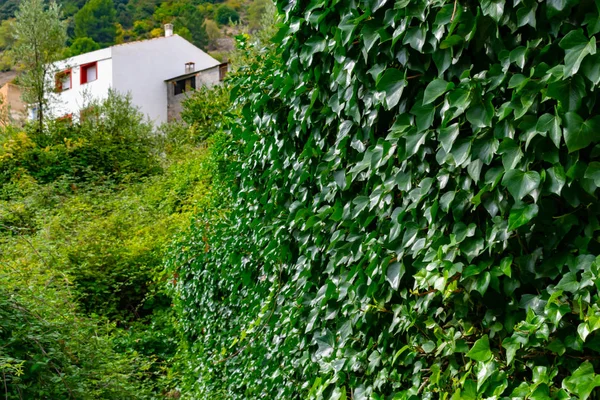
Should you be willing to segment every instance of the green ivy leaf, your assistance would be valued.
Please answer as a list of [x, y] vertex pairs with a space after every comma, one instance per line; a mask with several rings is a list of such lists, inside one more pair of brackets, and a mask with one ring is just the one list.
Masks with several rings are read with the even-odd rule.
[[573, 3], [573, 1], [567, 0], [546, 0], [546, 3], [548, 7], [548, 16], [551, 17], [556, 15], [560, 13], [564, 10], [566, 9], [569, 4], [569, 2]]
[[464, 39], [462, 36], [456, 35], [451, 35], [440, 43], [440, 49], [447, 49], [458, 45], [462, 43]]
[[407, 31], [402, 44], [409, 44], [411, 47], [419, 52], [421, 52], [425, 43], [427, 32], [425, 27], [413, 27]]
[[485, 99], [471, 106], [467, 112], [466, 116], [468, 121], [475, 127], [478, 128], [488, 127], [491, 126], [493, 115], [494, 117], [494, 109], [490, 99]]
[[431, 103], [436, 99], [441, 96], [447, 91], [453, 88], [454, 84], [450, 82], [450, 83], [442, 79], [436, 79], [429, 83], [424, 92], [423, 105]]
[[503, 179], [502, 183], [508, 190], [515, 199], [520, 201], [523, 197], [529, 194], [534, 190], [538, 188], [540, 184], [540, 177], [538, 173], [534, 171], [524, 172], [520, 170], [515, 169], [507, 171]]
[[560, 117], [556, 116], [546, 113], [541, 116], [538, 121], [536, 126], [536, 130], [543, 133], [548, 133], [550, 138], [556, 147], [560, 149], [560, 143], [562, 135], [561, 122]]
[[548, 86], [547, 95], [549, 97], [558, 100], [564, 111], [575, 111], [579, 109], [586, 92], [584, 79], [577, 75], [570, 79], [562, 80], [552, 83]]
[[596, 53], [596, 38], [589, 39], [583, 34], [583, 30], [579, 29], [580, 30], [574, 30], [568, 33], [559, 43], [560, 47], [565, 50], [565, 77], [569, 77], [577, 73], [584, 58], [588, 55], [592, 55]]
[[585, 173], [584, 178], [593, 180], [595, 185], [600, 188], [600, 162], [591, 162], [588, 166]]
[[582, 63], [581, 68], [583, 73], [594, 85], [598, 85], [600, 82], [600, 54], [596, 54], [585, 58]]
[[450, 152], [455, 141], [459, 134], [459, 125], [456, 123], [447, 127], [440, 129], [438, 139], [442, 147], [446, 153]]
[[509, 217], [508, 230], [514, 230], [530, 222], [538, 213], [538, 206], [535, 204], [530, 204], [528, 205], [524, 205], [517, 207], [512, 207]]
[[580, 284], [577, 278], [576, 273], [572, 272], [567, 272], [561, 279], [556, 286], [556, 289], [567, 291], [572, 293], [576, 293], [580, 288]]
[[502, 259], [500, 264], [500, 268], [503, 273], [510, 278], [512, 276], [512, 272], [511, 268], [513, 260], [513, 256], [509, 256]]
[[393, 68], [389, 68], [384, 73], [377, 85], [377, 90], [385, 92], [385, 108], [389, 110], [397, 105], [401, 97], [407, 82], [403, 73], [397, 69]]
[[502, 343], [502, 347], [506, 349], [507, 364], [510, 365], [512, 362], [516, 353], [516, 352], [520, 347], [520, 343], [513, 337], [508, 337], [504, 339]]
[[400, 281], [405, 272], [405, 268], [403, 263], [398, 262], [394, 262], [389, 265], [387, 269], [386, 275], [386, 279], [394, 290], [398, 290]]
[[497, 369], [496, 363], [493, 361], [489, 361], [484, 363], [480, 363], [478, 366], [478, 370], [476, 375], [477, 377], [477, 389], [478, 391], [481, 387], [487, 380]]
[[483, 0], [481, 3], [481, 7], [483, 15], [489, 16], [498, 23], [502, 17], [504, 13], [505, 1], [501, 0]]
[[597, 143], [600, 139], [600, 115], [585, 121], [579, 115], [574, 112], [568, 112], [565, 116], [565, 125], [564, 136], [567, 147], [570, 153], [587, 147], [592, 143]]
[[562, 387], [572, 393], [580, 397], [581, 400], [586, 400], [594, 389], [600, 385], [600, 379], [594, 372], [593, 366], [589, 361], [585, 361], [580, 367], [575, 370], [571, 376], [563, 380]]
[[566, 175], [564, 169], [561, 165], [557, 165], [547, 170], [547, 178], [545, 184], [548, 191], [557, 195], [560, 195], [563, 188], [566, 182]]
[[491, 359], [492, 355], [490, 348], [488, 335], [486, 334], [475, 342], [473, 346], [470, 350], [466, 355], [468, 357], [477, 361], [481, 362], [485, 362]]

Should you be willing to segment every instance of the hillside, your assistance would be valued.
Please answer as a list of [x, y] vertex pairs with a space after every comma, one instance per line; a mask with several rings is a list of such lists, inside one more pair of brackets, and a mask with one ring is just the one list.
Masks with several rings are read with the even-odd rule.
[[[173, 23], [175, 33], [185, 38], [220, 60], [228, 58], [228, 53], [233, 47], [233, 37], [245, 31], [257, 30], [269, 0], [228, 0], [224, 1], [186, 0], [163, 1], [153, 0], [58, 0], [67, 24], [69, 37], [65, 49], [65, 57], [76, 55], [117, 44], [157, 37], [164, 35], [163, 24]], [[8, 58], [6, 52], [14, 41], [13, 18], [18, 7], [19, 0], [7, 0], [0, 5], [0, 70], [5, 71], [14, 68], [14, 61]]]
[[16, 76], [16, 72], [14, 71], [0, 71], [0, 86], [4, 85], [4, 84], [13, 80]]

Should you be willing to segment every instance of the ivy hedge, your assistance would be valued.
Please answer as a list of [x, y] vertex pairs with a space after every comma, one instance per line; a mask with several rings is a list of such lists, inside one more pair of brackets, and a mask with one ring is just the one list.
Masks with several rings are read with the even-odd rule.
[[599, 191], [600, 181], [600, 116], [598, 112], [600, 3], [589, 1], [557, 0], [426, 0], [333, 0], [277, 1], [284, 22], [271, 50], [254, 50], [254, 61], [232, 78], [239, 115], [230, 128], [229, 165], [237, 175], [230, 181], [232, 198], [220, 223], [203, 213], [170, 261], [177, 274], [177, 302], [190, 370], [186, 390], [198, 399], [469, 399], [492, 398], [548, 399], [589, 398], [600, 384], [600, 257]]

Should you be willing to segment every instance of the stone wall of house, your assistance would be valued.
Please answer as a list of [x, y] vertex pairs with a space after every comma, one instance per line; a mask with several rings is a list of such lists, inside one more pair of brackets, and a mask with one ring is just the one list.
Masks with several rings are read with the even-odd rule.
[[200, 75], [197, 78], [197, 84], [201, 82], [202, 85], [211, 86], [220, 82], [219, 66], [215, 66], [215, 67], [202, 71]]
[[181, 121], [181, 113], [183, 110], [183, 104], [182, 106], [183, 101], [189, 96], [191, 92], [183, 93], [178, 95], [174, 95], [174, 85], [170, 85], [170, 91], [171, 93], [168, 99], [167, 118], [168, 122], [177, 121]]
[[[167, 118], [168, 122], [181, 120], [181, 113], [183, 109], [183, 105], [182, 104], [185, 99], [193, 94], [193, 91], [186, 92], [175, 96], [175, 86], [174, 82], [167, 82]], [[199, 88], [203, 86], [211, 86], [220, 82], [220, 77], [219, 66], [214, 66], [216, 67], [201, 71], [195, 76], [196, 80], [196, 88]]]

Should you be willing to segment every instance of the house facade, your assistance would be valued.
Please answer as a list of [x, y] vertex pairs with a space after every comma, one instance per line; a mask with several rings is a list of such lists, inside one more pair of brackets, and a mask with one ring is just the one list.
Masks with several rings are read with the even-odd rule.
[[[121, 94], [130, 94], [134, 104], [155, 123], [162, 123], [178, 117], [171, 112], [171, 119], [168, 111], [169, 91], [172, 78], [198, 71], [218, 70], [223, 67], [221, 63], [183, 38], [172, 33], [172, 26], [168, 24], [165, 28], [165, 36], [158, 38], [118, 45], [73, 57], [57, 64], [59, 72], [55, 77], [58, 96], [57, 103], [50, 112], [56, 118], [67, 117], [78, 118], [91, 99], [100, 100], [107, 98], [110, 88]], [[207, 84], [217, 83], [220, 79], [219, 74], [205, 74]], [[195, 71], [188, 70], [193, 64]]]
[[167, 117], [168, 121], [172, 121], [179, 120], [183, 106], [183, 102], [193, 91], [202, 86], [211, 86], [222, 81], [227, 73], [228, 67], [227, 63], [221, 64], [198, 71], [193, 63], [186, 64], [186, 73], [182, 75], [166, 80], [167, 86]]

